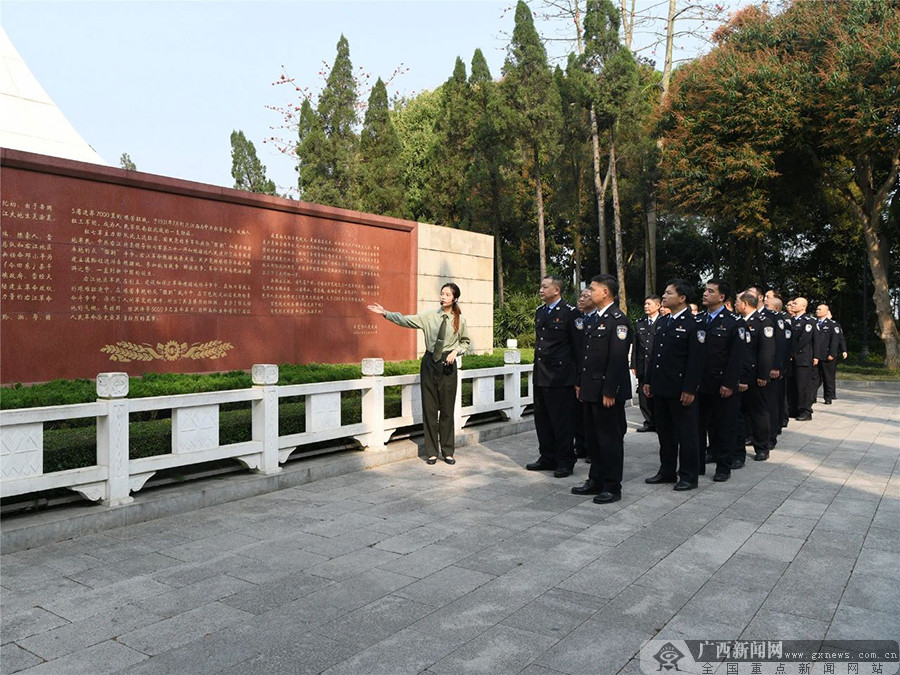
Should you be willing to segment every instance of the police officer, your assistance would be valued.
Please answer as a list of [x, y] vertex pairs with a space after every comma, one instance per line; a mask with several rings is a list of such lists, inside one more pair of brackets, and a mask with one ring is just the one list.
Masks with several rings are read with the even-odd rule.
[[818, 361], [815, 371], [814, 390], [817, 394], [820, 382], [823, 388], [824, 403], [830, 406], [835, 396], [835, 385], [838, 348], [838, 341], [836, 337], [834, 321], [829, 317], [830, 310], [827, 304], [819, 304], [816, 309], [816, 317], [815, 356]]
[[761, 312], [773, 320], [775, 326], [776, 348], [775, 357], [772, 368], [770, 386], [773, 390], [767, 393], [770, 416], [770, 448], [774, 448], [781, 433], [786, 412], [786, 405], [785, 374], [789, 360], [790, 338], [791, 332], [789, 318], [782, 313], [783, 302], [781, 296], [770, 288], [765, 294]]
[[[745, 291], [737, 297], [736, 308], [745, 321], [745, 340], [749, 349], [749, 358], [752, 365], [752, 372], [747, 383], [749, 387], [742, 399], [742, 408], [743, 418], [754, 448], [756, 461], [764, 461], [768, 459], [771, 448], [769, 396], [774, 395], [775, 389], [769, 387], [776, 350], [775, 325], [771, 319], [758, 311], [760, 299], [753, 291]], [[746, 456], [746, 452], [739, 451], [739, 460]]]
[[645, 300], [643, 309], [645, 316], [636, 321], [634, 327], [630, 366], [637, 380], [637, 389], [639, 400], [639, 406], [644, 420], [643, 425], [637, 428], [637, 432], [652, 432], [656, 430], [653, 415], [653, 406], [643, 391], [644, 378], [647, 364], [652, 348], [655, 325], [660, 316], [660, 310], [661, 298], [656, 295], [650, 295]]
[[526, 469], [554, 471], [554, 476], [560, 478], [572, 475], [576, 459], [573, 446], [575, 403], [575, 359], [576, 341], [580, 339], [575, 325], [576, 311], [561, 299], [563, 281], [560, 277], [549, 275], [542, 278], [539, 294], [543, 304], [537, 308], [535, 316], [536, 337], [533, 381], [535, 426], [539, 444], [539, 459], [526, 465]]
[[651, 484], [676, 483], [674, 489], [678, 491], [696, 489], [699, 465], [698, 410], [696, 396], [702, 376], [706, 356], [705, 333], [697, 319], [690, 311], [688, 304], [691, 288], [686, 280], [674, 279], [667, 283], [661, 304], [670, 310], [670, 316], [657, 322], [651, 356], [648, 362], [643, 386], [645, 395], [653, 399], [654, 413], [659, 441], [660, 466], [657, 473], [644, 481]]
[[815, 399], [812, 371], [817, 364], [814, 353], [815, 327], [815, 320], [806, 314], [808, 303], [804, 297], [795, 297], [789, 304], [789, 310], [792, 316], [791, 326], [792, 338], [791, 366], [792, 372], [788, 387], [788, 415], [800, 421], [808, 421], [812, 419], [812, 406]]
[[[840, 324], [835, 320], [833, 318], [829, 310], [828, 318], [832, 320], [834, 328], [833, 329], [833, 338], [834, 344], [832, 350], [834, 354], [841, 356], [842, 360], [846, 360], [848, 356], [845, 334]], [[836, 387], [831, 398], [836, 399]], [[835, 357], [835, 372], [836, 368], [837, 357]]]
[[577, 377], [578, 385], [576, 389], [579, 399], [583, 401], [587, 442], [591, 463], [588, 480], [582, 486], [572, 487], [572, 493], [578, 495], [595, 495], [594, 503], [611, 503], [621, 499], [624, 452], [624, 437], [626, 429], [625, 401], [631, 398], [628, 354], [631, 341], [631, 325], [628, 319], [614, 303], [619, 284], [611, 274], [594, 276], [590, 286], [594, 303], [597, 307], [596, 320], [591, 321], [586, 328], [584, 351]]
[[[576, 363], [581, 363], [584, 345], [584, 339], [587, 333], [587, 329], [596, 316], [597, 311], [593, 301], [590, 286], [581, 291], [576, 304], [577, 314], [574, 320], [576, 329], [580, 334], [580, 339], [576, 340]], [[585, 459], [589, 464], [591, 460], [588, 456], [585, 438], [585, 429], [583, 405], [580, 400], [576, 400], [574, 426], [575, 431], [574, 440], [575, 455], [579, 459]]]
[[722, 482], [729, 480], [733, 460], [735, 428], [740, 409], [741, 396], [738, 387], [747, 357], [744, 323], [724, 308], [724, 301], [731, 293], [730, 286], [724, 280], [712, 279], [706, 285], [702, 300], [705, 310], [699, 316], [705, 336], [707, 356], [698, 394], [699, 430], [701, 452], [705, 444], [705, 439], [709, 438], [709, 454], [716, 465], [713, 481]]

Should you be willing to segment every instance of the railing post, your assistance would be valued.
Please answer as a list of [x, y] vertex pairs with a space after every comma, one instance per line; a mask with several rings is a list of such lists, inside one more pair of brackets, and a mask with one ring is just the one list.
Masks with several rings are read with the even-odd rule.
[[252, 440], [263, 444], [259, 457], [259, 464], [252, 469], [257, 473], [268, 474], [274, 474], [283, 471], [279, 465], [279, 430], [277, 384], [279, 377], [278, 366], [273, 364], [253, 364], [251, 371], [252, 387], [262, 391], [262, 397], [252, 403]]
[[521, 362], [521, 351], [510, 349], [504, 351], [504, 366], [511, 371], [504, 374], [504, 401], [510, 405], [507, 415], [510, 421], [518, 421], [521, 419], [523, 407], [521, 403], [521, 375], [518, 366]]
[[371, 381], [372, 387], [362, 392], [362, 423], [370, 430], [359, 439], [368, 450], [379, 450], [384, 448], [388, 435], [385, 429], [384, 396], [384, 360], [380, 358], [363, 358], [361, 364], [363, 378]]
[[96, 383], [97, 398], [106, 401], [108, 415], [97, 418], [97, 464], [109, 470], [102, 501], [109, 506], [118, 506], [130, 503], [134, 500], [130, 495], [129, 467], [129, 404], [126, 398], [129, 390], [129, 381], [127, 373], [121, 372], [99, 373]]

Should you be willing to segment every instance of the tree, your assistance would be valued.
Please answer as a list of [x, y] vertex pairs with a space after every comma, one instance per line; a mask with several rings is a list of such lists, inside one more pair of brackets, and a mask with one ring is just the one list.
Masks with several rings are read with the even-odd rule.
[[135, 164], [131, 158], [128, 153], [123, 153], [120, 158], [120, 167], [123, 169], [133, 171], [138, 170]]
[[[880, 335], [885, 345], [885, 366], [900, 369], [900, 336], [891, 304], [890, 251], [889, 202], [897, 192], [900, 169], [900, 108], [895, 101], [900, 85], [900, 8], [889, 0], [864, 0], [852, 3], [827, 3], [799, 0], [781, 14], [773, 17], [763, 8], [747, 8], [717, 33], [718, 46], [705, 57], [676, 72], [663, 120], [665, 185], [680, 209], [719, 219], [748, 246], [760, 278], [767, 277], [761, 242], [768, 240], [782, 213], [796, 211], [801, 199], [809, 205], [810, 186], [820, 184], [819, 194], [841, 196], [865, 240]], [[828, 227], [808, 232], [816, 240], [830, 237], [843, 215], [833, 209], [816, 218], [826, 217]]]
[[403, 167], [403, 181], [406, 198], [406, 208], [410, 218], [422, 222], [434, 222], [435, 218], [430, 198], [431, 161], [434, 156], [434, 146], [437, 141], [434, 129], [440, 106], [439, 91], [425, 91], [412, 98], [396, 103], [391, 113], [392, 119], [400, 141], [400, 161]]
[[276, 195], [276, 187], [274, 182], [266, 178], [266, 167], [259, 161], [254, 144], [246, 138], [242, 131], [236, 130], [231, 133], [230, 140], [231, 144], [232, 166], [231, 174], [235, 181], [234, 188], [247, 191], [271, 195]]
[[512, 135], [517, 139], [523, 152], [523, 170], [530, 169], [535, 191], [535, 204], [537, 212], [538, 240], [541, 277], [547, 274], [546, 240], [541, 166], [554, 142], [559, 121], [559, 97], [547, 59], [546, 51], [535, 28], [531, 12], [524, 0], [519, 0], [516, 8], [514, 30], [503, 68], [504, 79], [503, 85], [510, 114]]
[[360, 203], [361, 209], [368, 212], [403, 218], [406, 214], [406, 206], [403, 188], [403, 168], [400, 162], [400, 142], [391, 119], [386, 88], [382, 80], [378, 78], [369, 98], [360, 141]]

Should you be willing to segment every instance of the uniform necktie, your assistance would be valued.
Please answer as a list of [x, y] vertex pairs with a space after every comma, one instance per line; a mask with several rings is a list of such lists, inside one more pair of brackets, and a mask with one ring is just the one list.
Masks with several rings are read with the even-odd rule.
[[438, 332], [432, 355], [435, 362], [439, 362], [442, 358], [447, 326], [449, 317], [447, 313], [443, 313], [441, 321], [441, 325]]
[[706, 319], [706, 323], [707, 325], [711, 323], [713, 319], [713, 316], [709, 314], [708, 314]]

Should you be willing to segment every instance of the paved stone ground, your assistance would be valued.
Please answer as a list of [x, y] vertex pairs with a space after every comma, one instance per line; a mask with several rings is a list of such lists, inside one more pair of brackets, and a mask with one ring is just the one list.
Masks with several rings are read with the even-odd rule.
[[568, 493], [587, 473], [580, 463], [573, 478], [560, 480], [520, 468], [535, 457], [534, 434], [523, 434], [464, 449], [455, 467], [412, 460], [200, 511], [161, 519], [2, 557], [2, 673], [69, 673], [356, 673], [369, 675], [485, 673], [568, 674], [641, 672], [636, 655], [644, 641], [653, 637], [705, 639], [896, 639], [900, 634], [900, 468], [900, 391], [845, 391], [832, 407], [818, 406], [813, 423], [791, 423], [769, 462], [749, 464], [724, 485], [702, 478], [699, 490], [684, 493], [642, 483], [657, 467], [655, 435], [633, 433], [638, 410], [629, 410], [624, 497], [617, 505], [599, 506]]

